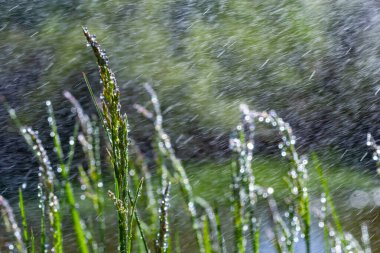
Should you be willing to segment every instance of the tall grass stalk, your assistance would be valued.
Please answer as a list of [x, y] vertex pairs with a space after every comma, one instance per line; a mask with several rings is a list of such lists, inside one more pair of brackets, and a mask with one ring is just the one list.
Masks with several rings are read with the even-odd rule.
[[247, 247], [247, 233], [249, 228], [252, 236], [250, 241], [252, 249], [256, 243], [253, 235], [256, 235], [257, 221], [254, 211], [257, 200], [257, 191], [255, 183], [255, 179], [252, 166], [254, 143], [254, 130], [255, 132], [254, 118], [250, 117], [248, 108], [245, 104], [240, 106], [241, 116], [240, 124], [236, 128], [235, 136], [230, 139], [230, 147], [237, 155], [235, 167], [233, 174], [232, 188], [233, 188], [235, 231], [235, 239], [237, 242], [237, 251], [241, 253], [245, 252]]
[[233, 164], [232, 181], [232, 204], [233, 208], [234, 226], [235, 244], [234, 244], [236, 252], [241, 253], [245, 252], [246, 242], [246, 240], [243, 233], [244, 227], [244, 222], [242, 218], [243, 214], [243, 206], [244, 204], [241, 198], [241, 184], [242, 180], [240, 175], [239, 177], [240, 171], [239, 167], [235, 164]]

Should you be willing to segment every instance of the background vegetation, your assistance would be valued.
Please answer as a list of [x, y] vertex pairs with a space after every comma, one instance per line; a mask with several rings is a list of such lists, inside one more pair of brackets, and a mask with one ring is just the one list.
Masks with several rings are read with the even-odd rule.
[[[301, 153], [317, 149], [324, 159], [335, 163], [356, 164], [358, 168], [375, 167], [365, 142], [367, 131], [379, 138], [378, 90], [379, 70], [379, 4], [375, 1], [333, 1], [329, 0], [309, 1], [267, 1], [263, 3], [256, 1], [58, 1], [35, 2], [21, 1], [1, 3], [0, 14], [1, 65], [0, 80], [0, 93], [6, 97], [24, 123], [31, 124], [37, 129], [46, 129], [44, 102], [48, 97], [55, 106], [55, 113], [64, 151], [69, 149], [75, 115], [70, 109], [69, 101], [61, 99], [64, 89], [73, 92], [90, 116], [96, 112], [90, 102], [81, 72], [86, 72], [91, 83], [96, 83], [98, 72], [84, 46], [79, 27], [86, 24], [98, 35], [112, 59], [122, 93], [120, 101], [129, 115], [130, 135], [149, 158], [154, 157], [154, 126], [148, 124], [149, 120], [135, 113], [133, 106], [136, 102], [149, 107], [149, 97], [143, 88], [143, 83], [149, 82], [158, 93], [165, 120], [164, 125], [172, 139], [178, 155], [190, 164], [202, 168], [199, 163], [214, 170], [201, 171], [194, 169], [194, 185], [208, 177], [226, 169], [215, 170], [215, 162], [224, 164], [231, 154], [228, 147], [231, 129], [238, 123], [239, 104], [243, 102], [258, 111], [274, 109], [292, 125]], [[19, 186], [26, 182], [31, 189], [36, 189], [38, 175], [35, 169], [37, 165], [22, 139], [11, 125], [5, 109], [0, 106], [0, 120], [8, 123], [1, 125], [0, 137], [0, 193], [13, 200]], [[345, 201], [358, 185], [368, 186], [373, 182], [370, 178], [354, 172], [330, 172], [339, 174], [333, 188]], [[277, 155], [277, 141], [268, 130], [258, 131], [256, 150]], [[47, 151], [55, 148], [48, 135], [40, 135]], [[265, 157], [266, 171], [279, 165]], [[73, 156], [73, 164], [81, 162], [81, 156]], [[273, 172], [270, 179], [275, 181], [279, 174]], [[53, 164], [60, 162], [58, 158], [51, 158]], [[100, 92], [100, 87], [94, 87], [95, 95]], [[220, 182], [230, 181], [227, 174]], [[287, 187], [280, 182], [285, 195]], [[349, 179], [356, 181], [350, 187]], [[341, 192], [347, 186], [347, 194]]]
[[[125, 90], [122, 103], [131, 105], [142, 99], [141, 84], [147, 81], [153, 85], [162, 99], [170, 133], [185, 140], [197, 148], [180, 152], [187, 157], [202, 156], [212, 153], [217, 156], [227, 150], [228, 144], [224, 138], [236, 123], [237, 105], [243, 101], [260, 110], [275, 109], [292, 124], [304, 147], [323, 150], [330, 149], [348, 150], [347, 159], [357, 162], [362, 156], [365, 145], [362, 141], [368, 131], [378, 136], [376, 127], [379, 123], [377, 85], [379, 79], [378, 62], [378, 3], [371, 1], [283, 1], [279, 4], [275, 1], [170, 1], [148, 1], [53, 1], [36, 3], [28, 1], [6, 2], [2, 4], [1, 17], [2, 64], [1, 93], [16, 101], [20, 113], [24, 112], [31, 122], [42, 115], [42, 98], [49, 97], [53, 102], [59, 101], [59, 114], [65, 114], [60, 96], [64, 89], [72, 91], [87, 106], [89, 101], [84, 99], [85, 91], [79, 68], [89, 74], [89, 79], [93, 81], [97, 71], [89, 62], [90, 57], [82, 50], [81, 35], [78, 29], [81, 25], [88, 25], [100, 36], [110, 56], [114, 58], [115, 70], [119, 77], [121, 89]], [[134, 133], [138, 142], [145, 141], [150, 135], [136, 127]], [[138, 125], [142, 120], [131, 115], [130, 125]], [[260, 140], [267, 142], [271, 139], [261, 135]], [[5, 112], [1, 110], [1, 115], [5, 120]], [[126, 110], [133, 111], [129, 105]]]

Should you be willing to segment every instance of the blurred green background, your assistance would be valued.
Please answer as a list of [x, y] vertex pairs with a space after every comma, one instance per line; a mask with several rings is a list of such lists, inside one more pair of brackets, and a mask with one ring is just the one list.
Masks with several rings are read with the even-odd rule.
[[[129, 115], [133, 137], [148, 151], [152, 128], [131, 107], [136, 102], [147, 106], [148, 97], [141, 85], [148, 81], [157, 91], [162, 104], [164, 124], [172, 138], [181, 157], [185, 159], [222, 158], [228, 154], [228, 135], [239, 119], [238, 105], [243, 102], [258, 110], [275, 109], [279, 115], [292, 124], [303, 153], [312, 150], [342, 156], [342, 160], [362, 166], [373, 165], [369, 156], [362, 159], [367, 150], [365, 145], [367, 132], [380, 136], [378, 83], [379, 77], [380, 4], [375, 1], [298, 0], [266, 1], [249, 0], [191, 1], [124, 1], [33, 1], [22, 0], [18, 1], [1, 1], [0, 16], [0, 91], [17, 110], [25, 122], [41, 129], [46, 125], [44, 102], [47, 98], [52, 100], [58, 113], [61, 131], [68, 136], [72, 130], [73, 118], [69, 104], [63, 99], [62, 92], [69, 89], [76, 96], [88, 111], [94, 111], [81, 72], [87, 73], [96, 92], [100, 89], [95, 62], [82, 34], [81, 26], [87, 26], [107, 51], [122, 90], [124, 107]], [[12, 166], [24, 168], [30, 157], [24, 156], [26, 152], [2, 107], [0, 111], [1, 129], [2, 174]], [[277, 152], [276, 141], [268, 131], [258, 131], [257, 150], [269, 153]], [[19, 156], [18, 164], [14, 165], [14, 156]]]
[[[378, 234], [378, 209], [371, 209], [379, 205], [379, 188], [374, 188], [378, 183], [374, 175], [346, 169], [346, 165], [374, 169], [375, 165], [366, 146], [366, 133], [371, 132], [376, 139], [380, 139], [380, 101], [378, 93], [380, 89], [380, 2], [373, 0], [269, 0], [265, 1], [253, 0], [171, 0], [151, 1], [52, 0], [48, 1], [26, 0], [9, 1], [0, 0], [0, 92], [16, 110], [24, 122], [39, 130], [46, 149], [51, 152], [52, 146], [47, 127], [45, 100], [51, 99], [56, 112], [63, 143], [67, 143], [73, 128], [75, 115], [70, 109], [70, 104], [63, 98], [62, 91], [68, 90], [74, 94], [88, 112], [95, 112], [82, 76], [82, 71], [88, 75], [95, 91], [99, 94], [100, 88], [94, 56], [86, 45], [81, 26], [87, 26], [106, 50], [122, 91], [122, 104], [130, 119], [131, 135], [149, 158], [152, 124], [144, 119], [132, 108], [135, 102], [149, 107], [149, 97], [143, 89], [143, 83], [149, 82], [157, 92], [162, 106], [164, 124], [180, 157], [190, 164], [189, 173], [195, 188], [209, 194], [204, 197], [213, 201], [222, 192], [228, 192], [229, 172], [224, 162], [229, 157], [228, 140], [231, 131], [239, 120], [239, 103], [246, 103], [255, 110], [276, 110], [294, 129], [300, 153], [318, 151], [329, 170], [333, 191], [344, 214], [345, 224], [359, 236], [361, 219], [372, 221], [370, 234]], [[11, 196], [22, 183], [28, 181], [28, 187], [37, 181], [37, 167], [25, 143], [12, 125], [4, 108], [0, 107], [0, 195]], [[284, 166], [274, 160], [255, 155], [258, 181], [265, 186], [271, 185], [280, 190], [278, 197], [283, 197], [283, 183], [280, 178]], [[269, 129], [261, 128], [257, 131], [256, 151], [278, 155], [277, 140]], [[369, 192], [371, 210], [352, 208], [349, 198], [359, 189]], [[318, 183], [312, 173], [312, 190], [316, 191]], [[218, 178], [212, 185], [208, 178]], [[375, 243], [379, 245], [379, 238], [374, 238]]]

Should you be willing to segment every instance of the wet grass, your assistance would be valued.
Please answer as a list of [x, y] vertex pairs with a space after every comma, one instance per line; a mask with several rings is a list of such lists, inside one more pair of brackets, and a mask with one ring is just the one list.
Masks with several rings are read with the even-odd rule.
[[[214, 198], [222, 193], [229, 196], [230, 192], [226, 190], [226, 185], [229, 185], [231, 180], [231, 164], [228, 162], [222, 162], [204, 161], [202, 162], [190, 162], [186, 163], [189, 177], [195, 190], [195, 194], [201, 196], [209, 201], [217, 201], [221, 204], [228, 204], [228, 198]], [[366, 191], [370, 190], [374, 187], [379, 185], [380, 182], [374, 173], [369, 171], [360, 171], [356, 168], [337, 164], [332, 166], [330, 165], [325, 170], [325, 175], [330, 183], [334, 184], [331, 190], [333, 195], [339, 197], [345, 194], [347, 195], [355, 189], [360, 189]], [[286, 197], [288, 191], [286, 182], [282, 179], [286, 176], [288, 166], [287, 162], [276, 157], [272, 156], [265, 156], [258, 154], [253, 160], [253, 165], [257, 184], [268, 187], [273, 187], [275, 190], [273, 194], [277, 200]], [[309, 172], [309, 192], [314, 197], [318, 197], [322, 189], [317, 171], [312, 168]], [[210, 180], [210, 178], [216, 178], [219, 180]]]
[[[352, 171], [333, 169], [325, 170], [315, 154], [310, 162], [307, 156], [298, 154], [296, 139], [289, 124], [273, 112], [259, 112], [249, 109], [247, 105], [240, 105], [240, 122], [230, 137], [231, 158], [229, 162], [217, 165], [213, 163], [185, 164], [177, 157], [169, 136], [165, 131], [158, 97], [150, 85], [145, 83], [145, 89], [151, 98], [149, 106], [135, 105], [137, 111], [152, 122], [155, 132], [153, 139], [154, 159], [145, 157], [129, 135], [128, 120], [120, 103], [120, 90], [106, 54], [91, 33], [84, 27], [84, 34], [96, 58], [103, 90], [99, 99], [93, 94], [91, 85], [84, 75], [91, 96], [97, 111], [99, 120], [90, 118], [82, 109], [77, 101], [68, 91], [64, 95], [72, 104], [77, 115], [77, 123], [74, 128], [68, 151], [63, 149], [55, 120], [53, 107], [50, 101], [46, 102], [50, 135], [54, 144], [54, 152], [47, 152], [36, 131], [22, 124], [15, 111], [5, 103], [10, 115], [39, 163], [39, 228], [32, 227], [28, 221], [29, 215], [21, 189], [19, 193], [19, 203], [22, 225], [19, 226], [7, 201], [0, 196], [0, 209], [9, 233], [15, 238], [5, 245], [10, 252], [63, 252], [68, 246], [64, 239], [63, 218], [71, 217], [70, 226], [75, 235], [78, 252], [106, 252], [106, 233], [117, 233], [117, 251], [122, 253], [139, 252], [179, 252], [190, 239], [194, 244], [192, 251], [204, 253], [223, 252], [259, 252], [262, 234], [262, 223], [270, 224], [271, 241], [276, 252], [294, 252], [298, 244], [302, 243], [306, 253], [312, 252], [312, 219], [317, 220], [324, 238], [326, 252], [370, 252], [368, 228], [364, 223], [361, 227], [363, 237], [359, 240], [343, 229], [334, 200], [335, 192], [331, 192], [329, 182], [335, 191], [352, 190], [353, 186], [367, 188], [373, 181], [372, 177]], [[280, 158], [263, 158], [254, 153], [255, 144], [254, 137], [258, 126], [269, 128], [281, 139], [278, 145]], [[113, 191], [104, 179], [101, 157], [101, 152], [107, 153], [107, 166], [113, 170]], [[78, 198], [78, 190], [69, 179], [71, 174], [78, 175], [77, 183], [81, 190], [81, 195], [87, 199], [86, 206]], [[76, 145], [81, 146], [83, 159], [82, 164], [72, 164]], [[173, 222], [177, 210], [182, 220], [189, 220], [188, 224], [179, 229]], [[116, 226], [107, 226], [106, 214], [115, 211]], [[154, 164], [155, 174], [151, 174], [148, 164]], [[105, 142], [101, 141], [100, 129], [104, 130]], [[87, 208], [92, 209], [90, 218], [83, 210]], [[55, 155], [56, 165], [50, 162], [50, 155]], [[105, 204], [113, 202], [112, 209]], [[38, 229], [38, 235], [34, 240], [34, 234]], [[232, 231], [232, 237], [224, 235]], [[189, 238], [184, 241], [182, 234]], [[377, 154], [377, 146], [372, 146]], [[105, 188], [109, 192], [106, 198]]]

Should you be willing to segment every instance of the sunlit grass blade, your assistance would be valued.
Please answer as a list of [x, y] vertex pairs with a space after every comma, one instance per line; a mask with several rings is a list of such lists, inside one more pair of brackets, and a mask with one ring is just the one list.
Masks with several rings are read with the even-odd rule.
[[19, 188], [19, 205], [22, 222], [23, 231], [22, 232], [24, 244], [26, 248], [27, 253], [29, 253], [31, 252], [30, 239], [28, 231], [28, 227], [25, 209], [24, 202], [24, 200], [22, 190], [23, 189]]
[[[260, 243], [260, 222], [256, 220], [255, 221], [250, 223], [254, 225], [251, 225], [251, 241], [252, 249], [253, 253], [259, 253]], [[251, 218], [252, 220], [252, 215]]]
[[208, 220], [206, 216], [203, 216], [203, 237], [204, 243], [205, 253], [212, 253], [212, 247], [210, 242], [211, 240], [209, 228], [209, 224]]
[[[203, 209], [205, 218], [202, 219], [207, 219], [207, 235], [208, 239], [204, 238], [204, 242], [206, 243], [210, 243], [211, 251], [214, 252], [221, 252], [223, 248], [219, 248], [218, 239], [218, 228], [216, 215], [213, 208], [212, 207], [205, 199], [199, 197], [195, 197], [195, 202]], [[205, 228], [203, 228], [203, 235], [205, 235]], [[205, 221], [202, 222], [205, 223]]]

